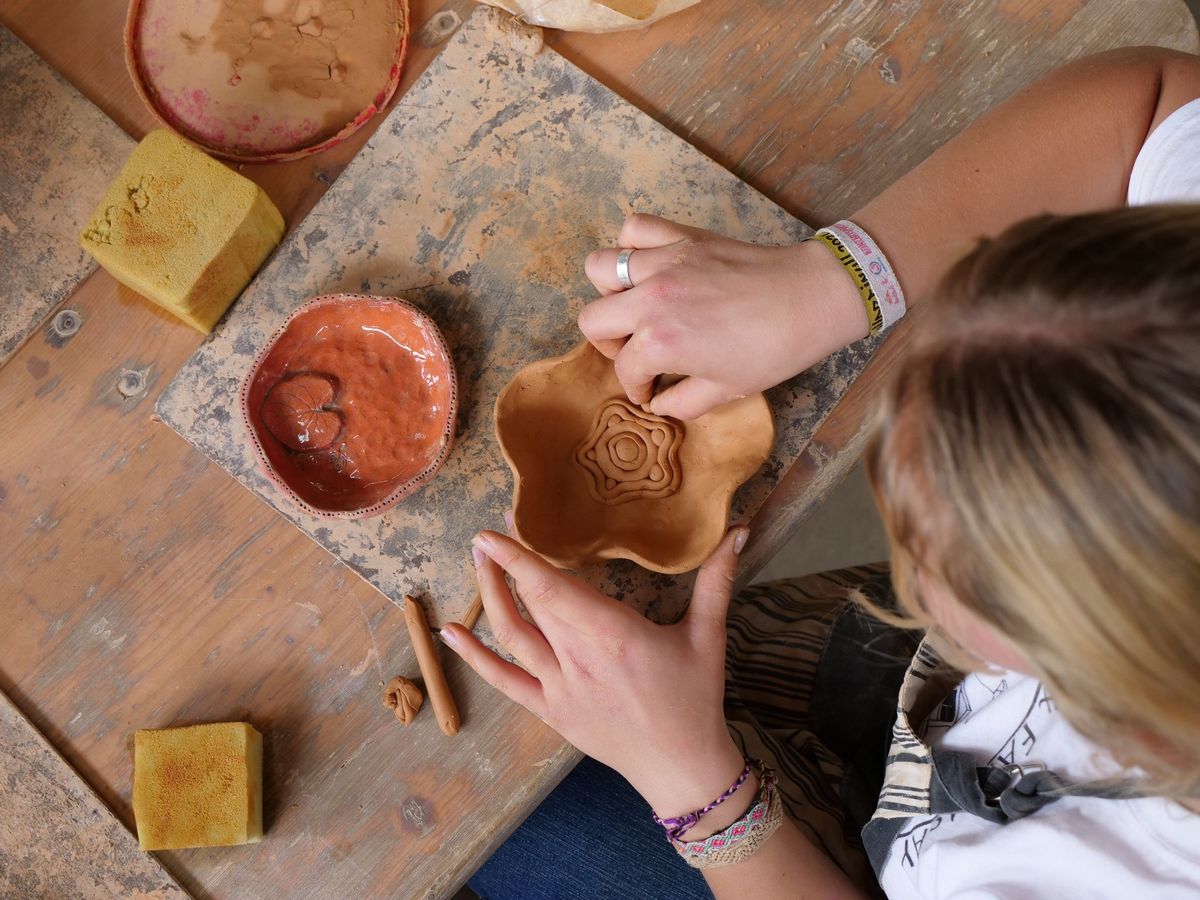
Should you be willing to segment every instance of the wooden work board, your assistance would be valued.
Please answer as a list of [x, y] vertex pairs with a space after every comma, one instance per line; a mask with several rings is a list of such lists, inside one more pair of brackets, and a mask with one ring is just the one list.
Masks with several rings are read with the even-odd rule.
[[[597, 296], [583, 274], [582, 260], [589, 251], [613, 243], [627, 212], [647, 211], [766, 244], [796, 241], [810, 229], [555, 53], [529, 58], [510, 48], [493, 25], [502, 13], [481, 7], [408, 93], [327, 194], [266, 265], [213, 336], [187, 363], [157, 403], [160, 417], [396, 603], [406, 594], [424, 595], [438, 622], [461, 616], [476, 593], [468, 546], [474, 531], [499, 526], [512, 497], [511, 478], [493, 433], [492, 410], [497, 394], [522, 365], [567, 351], [581, 339], [574, 321], [586, 298]], [[240, 408], [239, 387], [259, 351], [290, 312], [309, 296], [343, 291], [404, 297], [432, 315], [447, 338], [459, 375], [459, 426], [455, 448], [432, 483], [388, 512], [372, 519], [327, 519], [305, 514], [259, 470]], [[733, 516], [742, 521], [754, 514], [869, 357], [873, 344], [865, 341], [768, 393], [778, 432], [770, 459], [735, 497]], [[678, 616], [685, 604], [694, 578], [655, 575], [627, 561], [592, 566], [583, 574], [602, 589], [664, 620]]]

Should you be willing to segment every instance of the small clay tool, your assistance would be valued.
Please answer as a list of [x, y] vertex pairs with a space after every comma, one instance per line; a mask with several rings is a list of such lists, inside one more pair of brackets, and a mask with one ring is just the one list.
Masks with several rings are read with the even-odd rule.
[[481, 593], [477, 592], [473, 601], [461, 621], [462, 626], [468, 631], [472, 631], [477, 623], [483, 611], [483, 603]]
[[445, 677], [434, 641], [423, 609], [418, 601], [411, 596], [405, 595], [404, 615], [428, 696], [440, 728], [446, 735], [454, 735], [458, 733], [460, 722], [459, 714]]

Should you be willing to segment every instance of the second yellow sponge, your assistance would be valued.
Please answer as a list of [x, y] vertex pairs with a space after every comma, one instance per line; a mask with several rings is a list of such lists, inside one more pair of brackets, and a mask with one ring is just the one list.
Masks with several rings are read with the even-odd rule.
[[134, 774], [133, 805], [140, 847], [147, 850], [234, 845], [261, 841], [262, 835], [262, 735], [247, 723], [214, 723], [175, 728], [136, 731], [134, 742]]
[[116, 181], [112, 184], [80, 237], [83, 248], [118, 280], [205, 333], [210, 331], [284, 235], [284, 219], [260, 187], [218, 162], [170, 131], [160, 129], [149, 133], [134, 150]]

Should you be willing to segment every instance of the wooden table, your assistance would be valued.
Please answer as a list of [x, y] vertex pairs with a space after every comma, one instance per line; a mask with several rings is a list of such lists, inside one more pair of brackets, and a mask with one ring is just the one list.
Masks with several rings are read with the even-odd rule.
[[[409, 652], [401, 612], [150, 417], [156, 395], [201, 339], [98, 270], [65, 303], [83, 314], [83, 329], [59, 349], [35, 335], [0, 372], [0, 572], [0, 685], [132, 828], [130, 738], [133, 729], [172, 722], [246, 717], [266, 732], [267, 840], [257, 847], [162, 854], [163, 863], [197, 896], [445, 896], [460, 884], [574, 760], [574, 751], [540, 723], [503, 702], [453, 662], [449, 678], [463, 701], [465, 722], [487, 721], [499, 730], [482, 782], [470, 783], [439, 767], [436, 729], [397, 729], [381, 713], [376, 687]], [[550, 35], [550, 45], [803, 219], [819, 224], [847, 214], [996, 102], [1063, 61], [1109, 47], [1145, 43], [1195, 50], [1197, 33], [1182, 1], [944, 0], [933, 2], [707, 0], [643, 32], [615, 36]], [[121, 44], [124, 4], [116, 1], [8, 0], [0, 18], [135, 138], [154, 126], [125, 75]], [[771, 555], [857, 458], [868, 397], [907, 342], [902, 325], [815, 436], [807, 453], [759, 516], [744, 576]], [[370, 126], [353, 140], [313, 159], [243, 171], [262, 184], [294, 227], [370, 133]], [[426, 29], [413, 42], [402, 92], [440, 49], [436, 29]], [[469, 14], [470, 1], [417, 2], [412, 13], [418, 30], [439, 13]], [[128, 398], [116, 390], [123, 369], [146, 371], [147, 392]]]

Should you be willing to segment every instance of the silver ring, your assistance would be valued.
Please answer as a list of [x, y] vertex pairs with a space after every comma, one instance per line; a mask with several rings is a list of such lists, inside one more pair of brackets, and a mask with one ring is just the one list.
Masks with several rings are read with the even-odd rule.
[[629, 289], [635, 286], [633, 281], [630, 276], [629, 265], [629, 259], [634, 251], [631, 249], [624, 249], [619, 252], [616, 261], [616, 276], [618, 281], [624, 289]]

